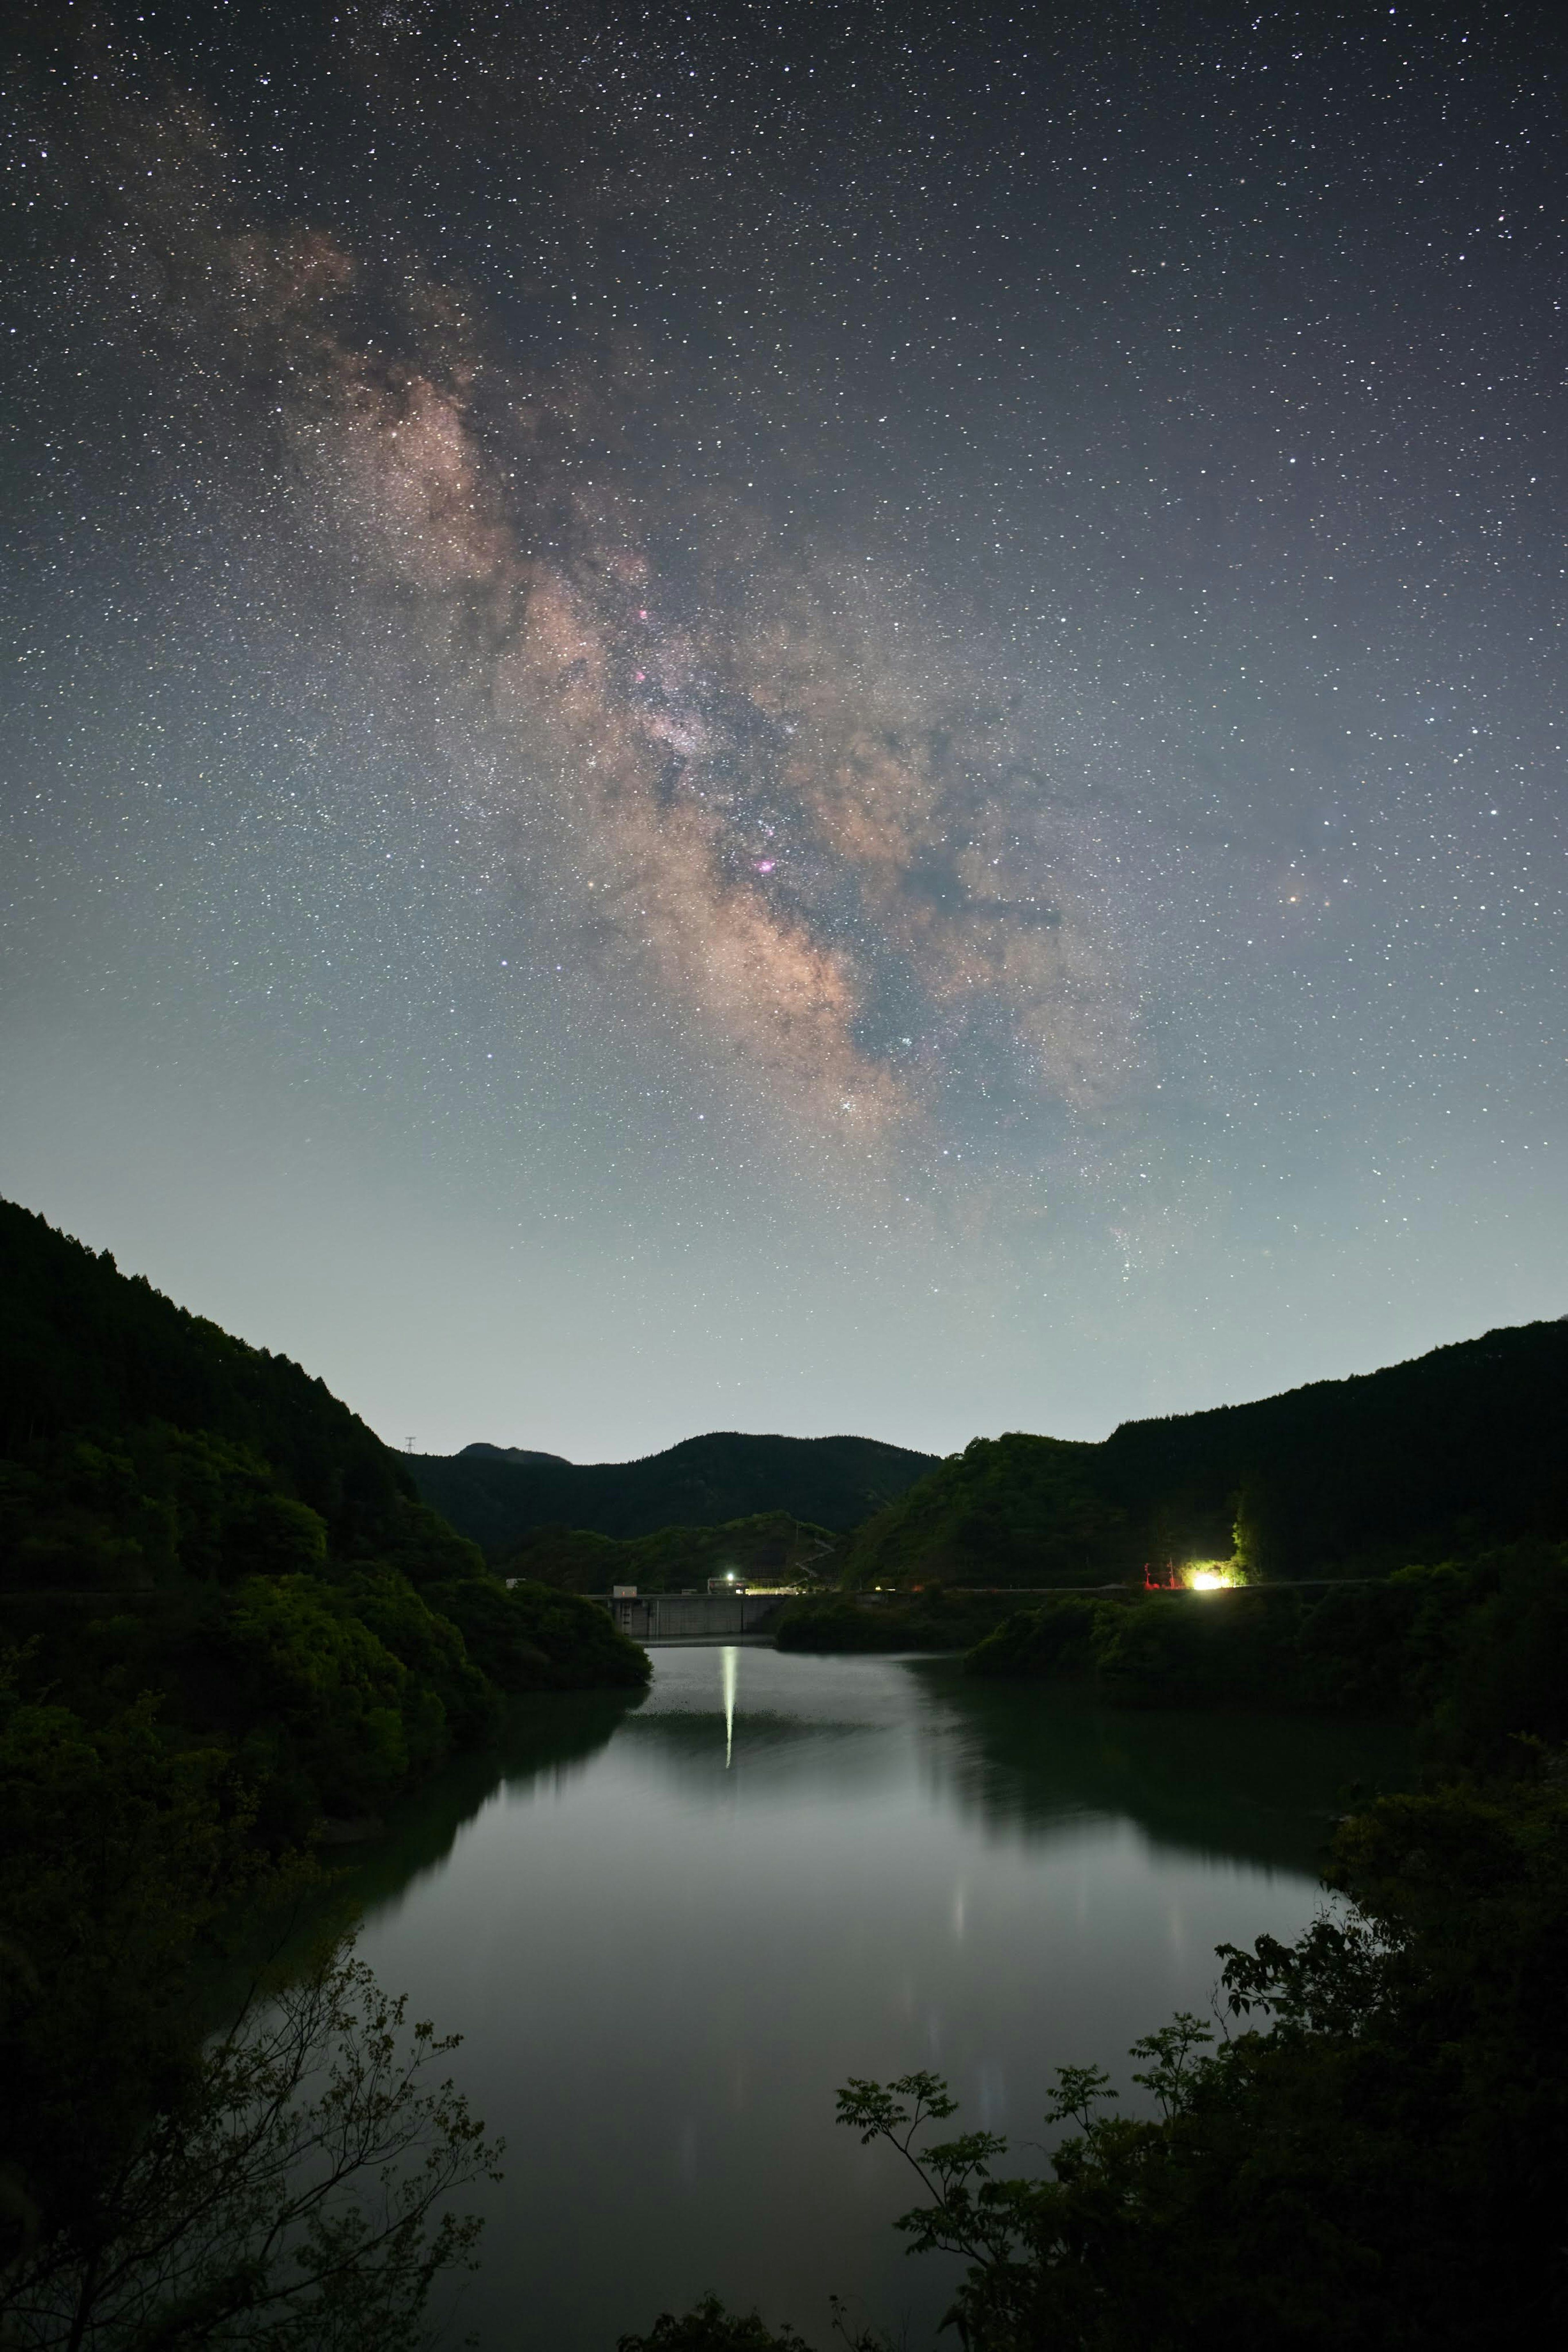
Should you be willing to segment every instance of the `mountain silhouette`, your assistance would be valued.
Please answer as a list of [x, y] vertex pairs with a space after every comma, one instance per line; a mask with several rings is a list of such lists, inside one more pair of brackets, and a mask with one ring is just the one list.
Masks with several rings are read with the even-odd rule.
[[508, 1551], [538, 1526], [561, 1526], [622, 1538], [646, 1536], [669, 1526], [710, 1527], [779, 1510], [832, 1530], [849, 1529], [880, 1510], [936, 1467], [936, 1456], [853, 1435], [815, 1438], [714, 1433], [685, 1440], [664, 1452], [625, 1464], [576, 1465], [475, 1444], [452, 1456], [405, 1455], [421, 1496], [457, 1528], [494, 1554]]

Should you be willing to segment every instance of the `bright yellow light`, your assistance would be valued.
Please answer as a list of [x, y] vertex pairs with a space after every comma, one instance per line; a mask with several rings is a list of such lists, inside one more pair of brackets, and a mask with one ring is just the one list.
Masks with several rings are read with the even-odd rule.
[[1206, 1591], [1224, 1589], [1226, 1580], [1218, 1571], [1207, 1569], [1200, 1569], [1193, 1571], [1189, 1578], [1190, 1588], [1197, 1591]]

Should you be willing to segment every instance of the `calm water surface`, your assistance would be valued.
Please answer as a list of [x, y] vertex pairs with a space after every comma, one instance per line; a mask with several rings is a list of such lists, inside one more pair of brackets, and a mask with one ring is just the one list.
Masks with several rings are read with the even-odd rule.
[[1390, 1733], [1300, 1721], [1115, 1714], [1084, 1709], [1035, 1686], [972, 1685], [950, 1661], [817, 1658], [711, 1647], [660, 1650], [645, 1701], [554, 1700], [486, 1768], [464, 1768], [427, 1791], [355, 1874], [366, 1911], [365, 1958], [417, 2013], [465, 2036], [458, 2077], [508, 2146], [504, 2187], [489, 2193], [482, 2270], [463, 2292], [455, 2334], [476, 2327], [484, 2352], [600, 2352], [710, 2286], [826, 2346], [831, 2291], [925, 2352], [958, 2266], [905, 2255], [889, 2222], [913, 2200], [895, 2158], [834, 2126], [833, 2091], [851, 2074], [884, 2077], [927, 2065], [948, 2075], [967, 2123], [1012, 2134], [1019, 2169], [1035, 2170], [1051, 2069], [1063, 2061], [1105, 2063], [1128, 2094], [1126, 2045], [1181, 2007], [1207, 2011], [1217, 1975], [1216, 1942], [1299, 1933], [1320, 1903], [1312, 1863], [1350, 1786], [1397, 1781], [1404, 1753]]

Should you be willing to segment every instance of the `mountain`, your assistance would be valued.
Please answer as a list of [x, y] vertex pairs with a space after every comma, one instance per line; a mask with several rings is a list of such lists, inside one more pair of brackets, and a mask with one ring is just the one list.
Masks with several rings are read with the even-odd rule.
[[935, 1466], [936, 1457], [855, 1435], [812, 1439], [717, 1433], [685, 1440], [662, 1453], [627, 1464], [578, 1465], [519, 1461], [503, 1457], [497, 1449], [471, 1447], [453, 1456], [404, 1455], [422, 1498], [494, 1557], [511, 1552], [533, 1528], [560, 1526], [623, 1539], [643, 1537], [672, 1526], [708, 1528], [777, 1511], [840, 1532], [883, 1507]]
[[110, 1253], [96, 1254], [16, 1204], [0, 1202], [0, 1453], [14, 1462], [74, 1431], [106, 1439], [130, 1427], [153, 1424], [195, 1432], [263, 1459], [276, 1488], [321, 1518], [333, 1550], [347, 1553], [382, 1539], [402, 1508], [414, 1506], [413, 1489], [402, 1464], [350, 1410], [289, 1359], [249, 1347], [162, 1296], [141, 1276], [122, 1276]]
[[323, 1815], [364, 1815], [493, 1727], [501, 1695], [567, 1687], [642, 1687], [648, 1662], [590, 1602], [535, 1586], [507, 1589], [476, 1549], [417, 1497], [404, 1462], [298, 1364], [236, 1339], [13, 1203], [0, 1205], [0, 1648], [25, 1687], [98, 1725], [142, 1692], [153, 1694], [166, 1737], [241, 1756], [265, 1835], [294, 1840]]
[[1501, 1329], [1364, 1376], [1312, 1384], [1257, 1402], [1124, 1424], [1098, 1445], [1016, 1433], [973, 1442], [860, 1528], [842, 1557], [845, 1580], [860, 1586], [929, 1581], [1028, 1586], [1090, 1584], [1139, 1575], [1144, 1563], [1239, 1557], [1255, 1578], [1381, 1572], [1412, 1560], [1431, 1561], [1522, 1538], [1568, 1536], [1568, 1319]]
[[481, 1442], [475, 1442], [461, 1449], [461, 1458], [476, 1458], [505, 1461], [520, 1464], [542, 1464], [570, 1466], [567, 1458], [551, 1453], [516, 1447], [501, 1447]]
[[640, 1538], [618, 1540], [586, 1529], [543, 1526], [526, 1534], [517, 1549], [496, 1559], [497, 1572], [582, 1593], [605, 1594], [616, 1584], [634, 1584], [642, 1592], [701, 1591], [710, 1578], [731, 1572], [756, 1581], [788, 1581], [806, 1571], [812, 1580], [836, 1577], [836, 1542], [832, 1532], [779, 1511], [708, 1526], [671, 1526]]
[[841, 1553], [841, 1573], [847, 1585], [865, 1587], [918, 1583], [1037, 1586], [1097, 1583], [1125, 1572], [1129, 1556], [1124, 1515], [1095, 1490], [1096, 1445], [1013, 1432], [996, 1439], [977, 1438], [859, 1528]]

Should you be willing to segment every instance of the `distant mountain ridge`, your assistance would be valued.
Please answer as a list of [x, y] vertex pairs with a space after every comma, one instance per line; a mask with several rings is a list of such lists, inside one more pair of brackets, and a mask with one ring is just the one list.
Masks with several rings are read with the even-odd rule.
[[459, 1458], [474, 1457], [525, 1464], [545, 1464], [571, 1466], [568, 1458], [552, 1453], [517, 1447], [503, 1447], [482, 1442], [474, 1442], [461, 1449]]
[[641, 1592], [700, 1591], [708, 1579], [731, 1574], [759, 1583], [789, 1582], [803, 1572], [812, 1580], [832, 1578], [841, 1538], [832, 1532], [779, 1511], [712, 1526], [672, 1526], [638, 1538], [614, 1539], [595, 1532], [547, 1526], [532, 1530], [514, 1551], [496, 1557], [497, 1573], [581, 1593], [605, 1595], [614, 1585], [633, 1585]]
[[1144, 1566], [1237, 1556], [1251, 1576], [1268, 1579], [1385, 1572], [1409, 1562], [1470, 1557], [1498, 1543], [1568, 1537], [1568, 1319], [1498, 1329], [1367, 1374], [1316, 1382], [1268, 1399], [1123, 1424], [1099, 1444], [1016, 1433], [975, 1441], [862, 1527], [838, 1556], [850, 1584], [1066, 1585], [1137, 1579]]
[[476, 1444], [452, 1456], [405, 1455], [421, 1497], [494, 1556], [511, 1551], [537, 1527], [566, 1527], [622, 1539], [646, 1537], [670, 1526], [716, 1527], [776, 1511], [840, 1532], [881, 1510], [936, 1467], [937, 1457], [874, 1440], [850, 1435], [815, 1438], [722, 1432], [693, 1437], [640, 1461], [580, 1465]]

